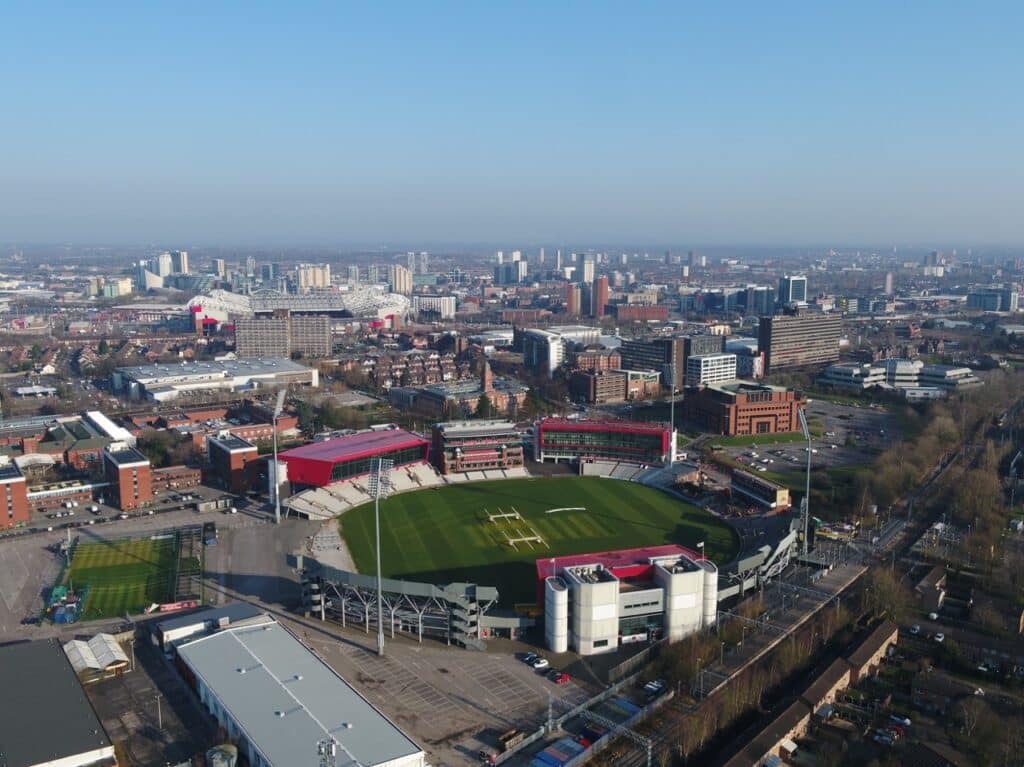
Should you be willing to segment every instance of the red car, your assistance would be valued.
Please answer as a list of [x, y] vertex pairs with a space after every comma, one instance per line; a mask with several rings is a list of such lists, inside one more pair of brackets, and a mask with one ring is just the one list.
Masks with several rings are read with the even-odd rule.
[[563, 685], [568, 683], [571, 678], [569, 674], [564, 672], [558, 674], [553, 676], [552, 679], [553, 682], [558, 685]]

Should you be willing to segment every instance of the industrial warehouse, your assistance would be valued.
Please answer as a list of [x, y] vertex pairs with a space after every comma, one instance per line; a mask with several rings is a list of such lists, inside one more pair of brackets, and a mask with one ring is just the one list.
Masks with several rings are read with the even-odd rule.
[[251, 388], [296, 385], [319, 386], [318, 371], [284, 358], [168, 363], [117, 368], [111, 376], [112, 391], [122, 393], [133, 399], [145, 399], [161, 402], [177, 399], [183, 395], [213, 391], [238, 391]]
[[424, 767], [424, 752], [397, 727], [278, 622], [269, 619], [258, 625], [230, 628], [179, 646], [176, 651], [200, 700], [254, 767], [313, 767], [319, 763], [318, 744], [333, 741], [337, 767]]

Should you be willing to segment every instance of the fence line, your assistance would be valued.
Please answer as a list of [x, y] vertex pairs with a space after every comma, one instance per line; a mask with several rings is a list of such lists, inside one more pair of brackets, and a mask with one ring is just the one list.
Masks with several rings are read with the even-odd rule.
[[652, 644], [632, 657], [609, 669], [608, 674], [608, 680], [612, 683], [616, 682], [625, 676], [632, 673], [655, 657], [667, 643], [667, 636]]

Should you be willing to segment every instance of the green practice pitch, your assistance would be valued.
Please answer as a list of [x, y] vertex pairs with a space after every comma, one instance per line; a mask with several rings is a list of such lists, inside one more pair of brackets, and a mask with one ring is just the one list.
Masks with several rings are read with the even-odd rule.
[[[731, 560], [739, 546], [731, 527], [706, 512], [656, 489], [624, 481], [574, 477], [523, 479], [460, 484], [394, 496], [381, 501], [382, 570], [385, 576], [438, 583], [463, 581], [498, 587], [503, 605], [535, 601], [535, 561], [541, 558], [674, 543], [692, 548], [704, 540], [708, 557], [719, 564]], [[344, 513], [339, 524], [359, 572], [375, 574], [374, 516], [372, 503]]]
[[137, 613], [151, 604], [167, 602], [172, 599], [176, 554], [176, 542], [174, 537], [156, 539], [128, 539], [77, 544], [65, 581], [66, 585], [76, 590], [89, 587], [81, 619], [91, 619], [122, 616], [126, 613]]

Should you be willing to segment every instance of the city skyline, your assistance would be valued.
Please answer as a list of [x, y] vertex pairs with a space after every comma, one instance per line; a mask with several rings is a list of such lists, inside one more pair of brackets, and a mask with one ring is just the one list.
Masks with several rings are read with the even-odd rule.
[[0, 172], [0, 237], [6, 241], [279, 245], [511, 242], [680, 242], [703, 246], [746, 244], [803, 246], [853, 242], [940, 247], [944, 244], [1015, 245], [1024, 241], [1020, 215], [1024, 157], [1016, 148], [1024, 111], [1013, 95], [1022, 55], [1014, 37], [1022, 10], [1008, 3], [987, 5], [987, 14], [929, 5], [927, 13], [875, 4], [847, 10], [795, 4], [778, 11], [751, 5], [727, 13], [653, 3], [623, 15], [603, 6], [577, 10], [530, 5], [512, 10], [447, 5], [439, 9], [306, 6], [302, 13], [234, 5], [171, 12], [165, 6], [65, 8], [47, 15], [36, 6], [7, 13], [11, 36], [0, 56], [8, 82], [0, 139], [9, 150]]

